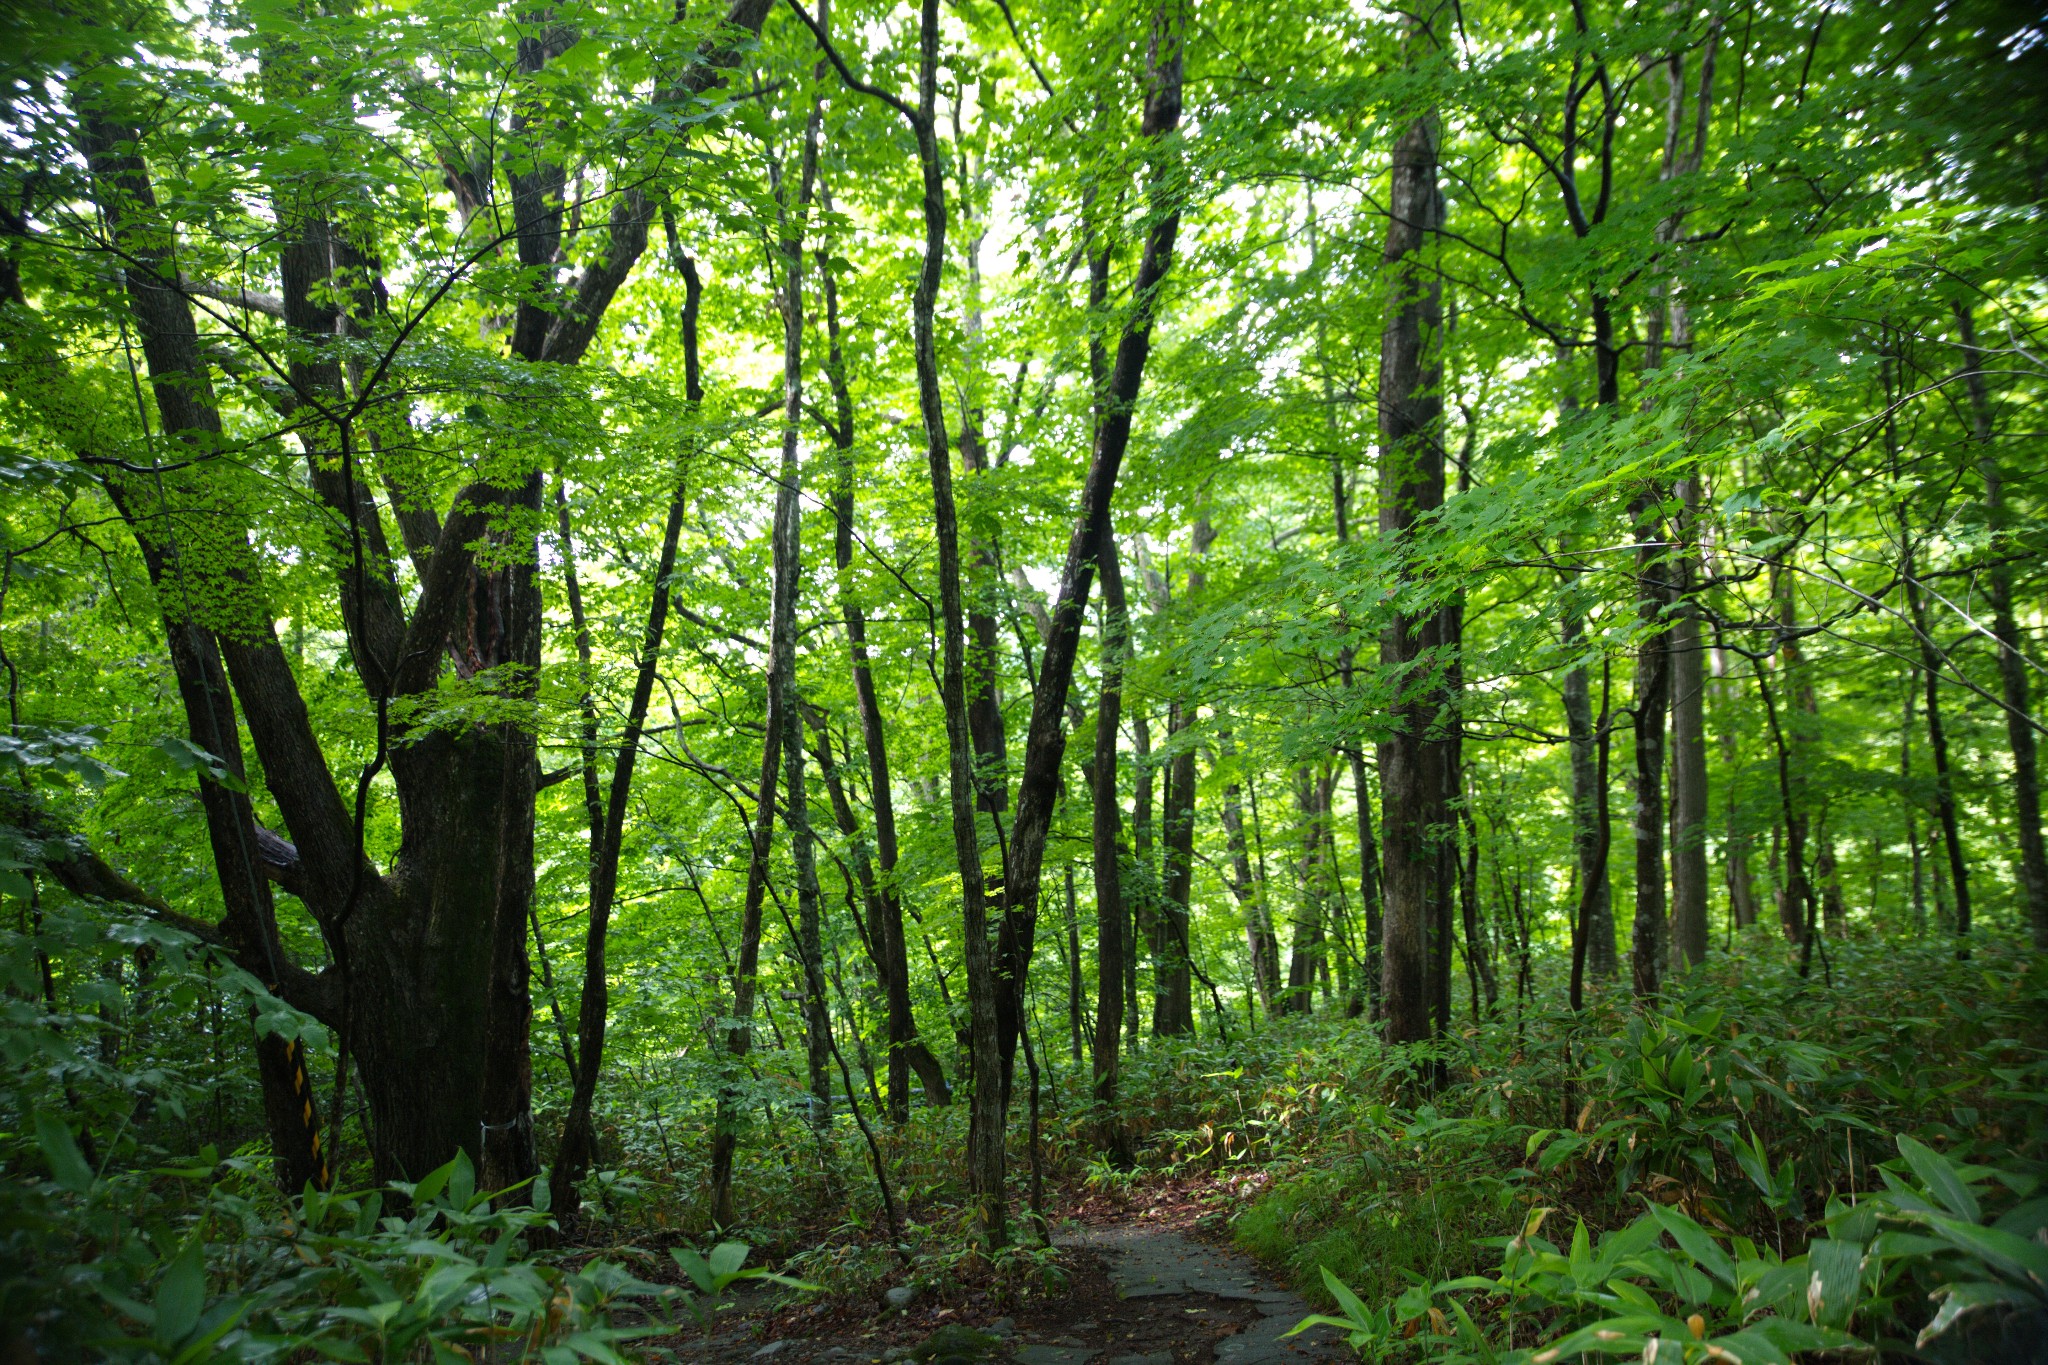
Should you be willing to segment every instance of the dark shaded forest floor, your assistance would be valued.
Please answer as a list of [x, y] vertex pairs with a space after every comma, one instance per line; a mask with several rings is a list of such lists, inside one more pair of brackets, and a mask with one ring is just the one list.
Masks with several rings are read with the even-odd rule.
[[1048, 1260], [1066, 1280], [1055, 1292], [1020, 1294], [993, 1287], [918, 1294], [899, 1310], [876, 1298], [844, 1296], [791, 1306], [787, 1293], [765, 1289], [739, 1295], [707, 1329], [660, 1341], [681, 1359], [726, 1365], [869, 1365], [870, 1361], [933, 1365], [1328, 1365], [1350, 1358], [1336, 1333], [1324, 1328], [1287, 1335], [1313, 1308], [1229, 1244], [1217, 1205], [1220, 1191], [1203, 1183], [1162, 1183], [1119, 1192], [1078, 1191], [1051, 1210], [1053, 1255]]

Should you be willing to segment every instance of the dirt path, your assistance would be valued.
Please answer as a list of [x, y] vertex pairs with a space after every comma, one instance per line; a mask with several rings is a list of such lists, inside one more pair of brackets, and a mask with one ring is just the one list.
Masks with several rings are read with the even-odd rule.
[[902, 1362], [906, 1365], [1336, 1365], [1351, 1358], [1337, 1334], [1321, 1327], [1291, 1338], [1286, 1335], [1312, 1308], [1297, 1295], [1276, 1286], [1252, 1261], [1231, 1249], [1195, 1239], [1176, 1228], [1136, 1221], [1075, 1228], [1054, 1236], [1072, 1280], [1070, 1292], [1054, 1300], [1034, 1300], [1011, 1315], [981, 1322], [971, 1310], [921, 1305], [915, 1298], [902, 1310], [877, 1311], [866, 1321], [834, 1313], [807, 1324], [802, 1313], [746, 1319], [711, 1336], [671, 1341], [679, 1358], [714, 1365], [855, 1365]]

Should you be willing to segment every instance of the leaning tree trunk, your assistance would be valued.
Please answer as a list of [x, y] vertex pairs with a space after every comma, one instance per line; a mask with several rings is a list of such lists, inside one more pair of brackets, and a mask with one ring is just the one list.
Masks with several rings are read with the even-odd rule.
[[1019, 917], [1020, 957], [1030, 960], [1045, 847], [1059, 794], [1067, 702], [1087, 601], [1109, 522], [1111, 500], [1130, 437], [1133, 414], [1150, 350], [1151, 329], [1177, 238], [1183, 182], [1171, 170], [1163, 146], [1179, 126], [1182, 101], [1183, 0], [1162, 0], [1154, 15], [1141, 134], [1156, 161], [1151, 176], [1151, 223], [1132, 292], [1134, 305], [1119, 338], [1103, 398], [1103, 413], [1064, 561], [1028, 729], [1006, 871], [1006, 896]]

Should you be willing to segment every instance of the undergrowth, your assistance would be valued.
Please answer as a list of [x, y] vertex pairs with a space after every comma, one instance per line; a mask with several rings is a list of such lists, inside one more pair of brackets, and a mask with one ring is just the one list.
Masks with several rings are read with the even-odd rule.
[[[1535, 1245], [1537, 1227], [1586, 1229], [1585, 1236], [1663, 1236], [1652, 1216], [1680, 1217], [1725, 1244], [1735, 1238], [1781, 1268], [1840, 1236], [1829, 1229], [1875, 1195], [1897, 1193], [1902, 1142], [1989, 1182], [1988, 1218], [2025, 1206], [2048, 1163], [2048, 991], [2041, 966], [2018, 944], [1987, 944], [1959, 963], [1947, 948], [1876, 942], [1835, 944], [1827, 978], [1800, 979], [1777, 947], [1759, 939], [1682, 980], [1649, 1012], [1612, 987], [1595, 995], [1584, 1014], [1508, 1002], [1432, 1047], [1389, 1050], [1362, 1023], [1331, 1018], [1253, 1034], [1227, 1050], [1203, 1043], [1150, 1051], [1128, 1074], [1129, 1119], [1152, 1169], [1207, 1174], [1249, 1204], [1231, 1220], [1233, 1236], [1324, 1306], [1379, 1305], [1431, 1353], [1450, 1352], [1458, 1335], [1437, 1285], [1491, 1281], [1495, 1300], [1517, 1304], [1529, 1291], [1501, 1288], [1503, 1247]], [[1893, 1279], [1917, 1286], [1872, 1310], [1867, 1332], [1906, 1341], [1954, 1298], [1930, 1299], [1947, 1281], [1930, 1272], [1953, 1247], [1920, 1246], [1916, 1263], [1893, 1236]], [[1523, 1334], [1585, 1315], [1563, 1294], [1525, 1304]], [[1986, 1321], [2022, 1310], [1987, 1299]]]

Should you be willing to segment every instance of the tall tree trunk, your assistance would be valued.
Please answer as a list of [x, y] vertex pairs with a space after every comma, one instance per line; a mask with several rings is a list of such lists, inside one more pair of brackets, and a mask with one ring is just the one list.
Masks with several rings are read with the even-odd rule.
[[[1669, 653], [1672, 682], [1672, 966], [1677, 971], [1703, 963], [1708, 947], [1709, 871], [1706, 844], [1708, 801], [1704, 652], [1697, 610], [1690, 600], [1693, 560], [1682, 553], [1676, 565], [1681, 606], [1672, 628]], [[1678, 485], [1691, 526], [1701, 499], [1698, 478], [1689, 476]]]
[[1233, 773], [1233, 780], [1225, 787], [1220, 813], [1232, 869], [1232, 890], [1244, 922], [1253, 989], [1260, 1005], [1269, 1015], [1274, 1011], [1279, 990], [1278, 945], [1273, 930], [1264, 879], [1255, 875], [1243, 821], [1243, 788], [1234, 780], [1236, 759], [1234, 736], [1226, 729], [1218, 739], [1224, 765]]
[[1459, 809], [1466, 839], [1458, 888], [1466, 957], [1473, 980], [1475, 1014], [1482, 991], [1486, 1008], [1492, 1012], [1498, 1005], [1499, 987], [1481, 917], [1478, 885], [1481, 850], [1478, 829], [1469, 807], [1469, 797], [1464, 797]]
[[[1194, 1033], [1191, 944], [1192, 890], [1196, 768], [1195, 750], [1185, 737], [1194, 722], [1195, 701], [1183, 695], [1172, 700], [1169, 716], [1169, 741], [1179, 740], [1169, 761], [1163, 832], [1163, 895], [1159, 910], [1162, 949], [1158, 956], [1163, 974], [1159, 979], [1154, 1024], [1155, 1033], [1162, 1036]], [[1187, 575], [1186, 600], [1198, 605], [1206, 589], [1206, 576], [1200, 567], [1216, 535], [1205, 516], [1193, 528], [1194, 565]]]
[[1154, 12], [1140, 134], [1156, 161], [1151, 174], [1149, 231], [1132, 292], [1134, 303], [1119, 340], [1104, 396], [1104, 410], [1063, 566], [1028, 730], [1006, 872], [1006, 894], [1020, 920], [1020, 959], [1029, 962], [1043, 859], [1058, 792], [1065, 741], [1066, 705], [1087, 602], [1108, 525], [1111, 499], [1130, 436], [1132, 417], [1150, 349], [1151, 330], [1179, 228], [1181, 183], [1165, 163], [1168, 141], [1180, 123], [1183, 79], [1183, 0], [1162, 0]]
[[1982, 350], [1978, 346], [1971, 307], [1962, 303], [1954, 306], [1965, 354], [1965, 376], [1989, 528], [1995, 538], [1985, 580], [1992, 613], [2009, 746], [2012, 752], [2014, 809], [2019, 847], [2019, 896], [2037, 951], [2048, 952], [2048, 848], [2044, 848], [2036, 733], [2031, 711], [2029, 675], [2016, 618], [2010, 561], [2012, 517], [2005, 500], [2003, 473], [1995, 445], [1995, 413], [1986, 379]]
[[[1168, 760], [1162, 835], [1162, 894], [1156, 909], [1155, 1002], [1153, 1026], [1155, 1037], [1193, 1033], [1190, 924], [1193, 848], [1195, 761], [1193, 746], [1182, 740]], [[1168, 742], [1181, 738], [1192, 723], [1191, 709], [1177, 698], [1170, 704]]]
[[[1377, 747], [1383, 806], [1384, 872], [1382, 997], [1387, 1041], [1400, 1044], [1426, 1038], [1432, 1033], [1430, 935], [1446, 910], [1441, 843], [1446, 788], [1436, 655], [1441, 644], [1441, 613], [1396, 614], [1381, 638], [1380, 662], [1401, 688], [1388, 736]], [[1422, 258], [1440, 212], [1434, 115], [1412, 121], [1394, 148], [1385, 255], [1393, 280], [1389, 314], [1382, 333], [1378, 405], [1381, 448], [1380, 532], [1388, 540], [1407, 534], [1421, 516], [1442, 505], [1445, 488], [1444, 452], [1441, 443], [1441, 280]]]
[[1928, 630], [1927, 617], [1910, 552], [1902, 568], [1911, 619], [1921, 650], [1920, 670], [1922, 676], [1930, 758], [1934, 774], [1937, 817], [1942, 829], [1954, 906], [1953, 928], [1959, 957], [1968, 956], [1972, 921], [1972, 901], [1939, 691], [1940, 654]]
[[[1132, 712], [1134, 783], [1133, 781], [1131, 876], [1124, 895], [1130, 908], [1134, 935], [1131, 952], [1135, 959], [1141, 941], [1153, 968], [1154, 1014], [1159, 990], [1159, 944], [1158, 875], [1154, 852], [1155, 808], [1155, 783], [1149, 717], [1142, 711]], [[1131, 1012], [1131, 1026], [1138, 1029], [1142, 1015], [1135, 985], [1126, 1006]]]
[[1066, 952], [1068, 972], [1069, 1059], [1077, 1069], [1082, 1057], [1083, 1023], [1085, 996], [1079, 925], [1073, 867], [1070, 863], [1065, 870], [1066, 907]]
[[[1698, 606], [1690, 599], [1695, 575], [1693, 540], [1701, 494], [1698, 473], [1692, 471], [1677, 481], [1682, 506], [1677, 551], [1667, 563], [1668, 593], [1679, 604], [1666, 645], [1671, 715], [1671, 966], [1676, 971], [1702, 963], [1708, 946], [1708, 870], [1705, 844], [1708, 795], [1704, 723], [1703, 673]], [[1710, 120], [1720, 21], [1715, 19], [1703, 47], [1690, 147], [1685, 147], [1686, 91], [1683, 53], [1675, 52], [1662, 64], [1666, 88], [1666, 129], [1660, 176], [1666, 183], [1697, 172], [1704, 156]], [[1665, 345], [1682, 354], [1691, 351], [1693, 337], [1689, 308], [1673, 279], [1660, 268], [1652, 296], [1662, 310], [1653, 318], [1647, 368], [1660, 369]], [[1675, 255], [1684, 217], [1682, 209], [1659, 224], [1657, 238]]]
[[[573, 1220], [578, 1208], [577, 1188], [595, 1158], [592, 1109], [601, 1066], [608, 1011], [607, 937], [610, 914], [615, 904], [626, 808], [657, 671], [670, 601], [670, 587], [686, 505], [684, 479], [679, 475], [668, 509], [626, 727], [615, 760], [608, 800], [599, 790], [596, 758], [597, 718], [593, 697], [591, 640], [576, 572], [569, 504], [559, 475], [555, 487], [566, 586], [583, 678], [580, 708], [582, 715], [581, 764], [586, 810], [591, 820], [590, 899], [577, 1044], [571, 1064], [572, 1095], [550, 1180], [556, 1207]], [[676, 246], [672, 253], [686, 285], [681, 319], [686, 400], [694, 413], [704, 398], [698, 329], [702, 286], [693, 261]]]
[[967, 651], [958, 524], [936, 346], [935, 313], [944, 260], [947, 219], [943, 165], [935, 121], [938, 57], [938, 0], [924, 0], [920, 9], [918, 103], [911, 120], [923, 179], [924, 250], [912, 307], [913, 346], [928, 473], [932, 489], [943, 646], [941, 693], [948, 743], [948, 776], [954, 853], [961, 882], [963, 955], [967, 979], [972, 1092], [969, 1121], [968, 1162], [969, 1190], [980, 1232], [991, 1246], [1004, 1246], [1009, 1239], [1003, 1180], [1005, 1124], [996, 1004], [999, 987], [989, 933], [966, 674]]
[[1919, 808], [1913, 792], [1912, 742], [1919, 677], [1918, 661], [1908, 662], [1900, 737], [1900, 788], [1910, 860], [1910, 900], [1913, 912], [1916, 939], [1924, 934], [1926, 925], [1926, 870], [1918, 820]]
[[1314, 774], [1305, 766], [1295, 771], [1295, 794], [1300, 833], [1300, 853], [1291, 949], [1285, 991], [1280, 1002], [1280, 1013], [1310, 1013], [1313, 1008], [1313, 984], [1324, 953], [1324, 883], [1321, 852], [1327, 825], [1316, 799], [1319, 785]]
[[[1673, 595], [1666, 574], [1666, 551], [1659, 508], [1663, 489], [1649, 484], [1632, 500], [1630, 510], [1636, 524], [1637, 617], [1646, 633], [1637, 651], [1634, 685], [1634, 799], [1631, 825], [1635, 855], [1634, 913], [1631, 940], [1632, 989], [1640, 1000], [1658, 994], [1664, 965], [1667, 903], [1664, 854], [1664, 753], [1671, 692], [1670, 632], [1665, 613]], [[1611, 336], [1611, 324], [1602, 298], [1595, 296], [1596, 330]]]
[[1121, 811], [1117, 787], [1118, 749], [1124, 648], [1127, 631], [1125, 596], [1114, 537], [1105, 535], [1099, 551], [1103, 591], [1102, 668], [1091, 773], [1093, 864], [1096, 904], [1097, 960], [1097, 1013], [1092, 1058], [1095, 1098], [1100, 1105], [1111, 1106], [1116, 1102], [1121, 1040], [1126, 1004], [1124, 967], [1128, 929], [1121, 884]]
[[[603, 825], [591, 859], [590, 897], [582, 992], [579, 1004], [577, 1057], [569, 1112], [565, 1119], [550, 1182], [559, 1209], [572, 1221], [578, 1213], [577, 1188], [595, 1158], [592, 1109], [601, 1068], [608, 1012], [607, 938], [610, 915], [615, 905], [626, 808], [655, 679], [669, 605], [670, 586], [686, 504], [684, 488], [680, 477], [668, 509], [660, 552], [652, 581], [652, 597], [625, 728], [615, 760]], [[694, 325], [685, 328], [685, 350], [695, 351]], [[695, 294], [685, 310], [694, 315]]]
[[[1598, 759], [1607, 747], [1604, 738], [1597, 745], [1588, 671], [1583, 663], [1576, 663], [1565, 672], [1560, 696], [1567, 723], [1576, 879], [1584, 914], [1574, 915], [1574, 1009], [1578, 998], [1583, 973], [1588, 967], [1598, 980], [1611, 981], [1618, 970], [1610, 883], [1606, 875], [1607, 859], [1601, 833], [1608, 820], [1609, 801], [1605, 771]], [[1562, 645], [1569, 656], [1585, 646], [1585, 618], [1577, 608], [1568, 605], [1562, 616]], [[1567, 380], [1558, 399], [1559, 425], [1568, 425], [1582, 409]], [[1556, 353], [1559, 370], [1565, 370], [1570, 352], [1560, 344]]]
[[[1734, 929], [1746, 929], [1757, 921], [1759, 910], [1751, 861], [1752, 835], [1742, 827], [1743, 819], [1738, 799], [1740, 752], [1736, 728], [1730, 723], [1718, 727], [1721, 760], [1727, 776], [1727, 824], [1725, 836], [1726, 877], [1730, 900], [1730, 918]], [[1733, 704], [1733, 685], [1729, 676], [1725, 650], [1716, 644], [1712, 658], [1713, 686], [1718, 707]]]
[[[1618, 967], [1607, 865], [1599, 831], [1608, 811], [1606, 784], [1601, 779], [1588, 670], [1581, 664], [1566, 671], [1562, 690], [1569, 740], [1573, 813], [1573, 839], [1580, 896], [1585, 899], [1584, 930], [1585, 965], [1597, 980], [1612, 980]], [[1584, 643], [1584, 623], [1582, 617], [1568, 613], [1563, 621], [1564, 643], [1568, 652]]]
[[[781, 756], [784, 766], [784, 804], [797, 880], [798, 914], [795, 949], [805, 977], [804, 1008], [807, 1070], [811, 1097], [810, 1120], [821, 1135], [830, 1125], [832, 1098], [831, 1064], [834, 1045], [825, 978], [821, 908], [809, 811], [794, 647], [776, 659], [784, 671]], [[791, 599], [800, 595], [802, 573], [800, 432], [804, 414], [802, 348], [805, 325], [803, 238], [816, 184], [822, 104], [814, 99], [806, 127], [794, 207], [786, 183], [775, 183], [783, 273], [780, 302], [785, 329], [783, 438], [776, 499], [776, 565], [778, 585], [785, 574], [792, 580]], [[771, 161], [771, 178], [782, 180]]]
[[[865, 613], [852, 580], [856, 486], [854, 408], [847, 380], [840, 334], [835, 273], [827, 246], [816, 253], [825, 312], [828, 352], [825, 370], [835, 405], [831, 433], [837, 454], [833, 502], [835, 517], [834, 563], [867, 771], [879, 881], [869, 872], [868, 850], [851, 807], [842, 797], [832, 765], [821, 758], [840, 829], [854, 840], [858, 868], [863, 870], [864, 892], [872, 888], [868, 909], [874, 964], [887, 1001], [887, 1113], [893, 1123], [909, 1120], [910, 1074], [915, 1070], [930, 1104], [949, 1104], [950, 1092], [942, 1066], [921, 1037], [909, 991], [909, 973], [900, 884], [897, 874], [898, 847], [885, 725], [876, 690], [867, 638]], [[830, 208], [829, 192], [822, 200]]]

